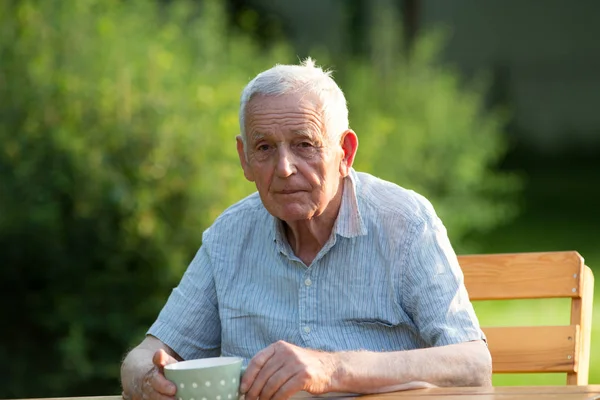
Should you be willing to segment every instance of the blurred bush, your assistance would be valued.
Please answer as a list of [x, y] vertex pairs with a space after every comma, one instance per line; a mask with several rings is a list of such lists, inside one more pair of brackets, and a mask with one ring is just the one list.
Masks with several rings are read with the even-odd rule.
[[484, 74], [472, 82], [461, 82], [459, 74], [439, 61], [444, 42], [443, 30], [435, 30], [418, 35], [408, 51], [403, 51], [404, 45], [401, 26], [396, 22], [400, 20], [393, 7], [375, 7], [370, 38], [370, 59], [354, 61], [344, 66], [345, 74], [343, 85], [349, 101], [351, 125], [359, 134], [360, 144], [356, 168], [371, 171], [377, 175], [423, 194], [431, 201], [447, 227], [457, 252], [478, 251], [475, 241], [467, 242], [467, 236], [473, 237], [513, 218], [516, 213], [514, 198], [520, 187], [520, 179], [513, 174], [501, 173], [496, 168], [507, 149], [503, 129], [508, 116], [505, 110], [486, 107], [487, 81]]
[[[243, 86], [252, 76], [276, 63], [294, 62], [293, 52], [283, 44], [260, 50], [251, 40], [228, 30], [223, 4], [218, 0], [157, 2], [138, 0], [26, 0], [0, 2], [0, 261], [5, 300], [0, 312], [3, 366], [0, 375], [0, 398], [117, 394], [120, 357], [141, 338], [200, 244], [201, 233], [224, 208], [254, 189], [241, 175], [235, 149], [238, 99]], [[500, 118], [482, 109], [482, 90], [461, 89], [455, 75], [435, 65], [436, 41], [428, 36], [417, 43], [411, 58], [382, 58], [375, 52], [372, 60], [360, 60], [345, 66], [339, 80], [350, 101], [352, 122], [361, 137], [358, 167], [430, 195], [458, 244], [467, 232], [496, 224], [506, 212], [506, 202], [497, 200], [505, 181], [489, 167], [502, 154]], [[392, 46], [383, 47], [386, 57], [396, 54]]]
[[10, 329], [1, 330], [3, 359], [12, 361], [8, 374], [0, 374], [0, 397], [116, 393], [119, 362], [124, 352], [141, 338], [200, 243], [202, 231], [223, 208], [253, 189], [240, 178], [235, 142], [239, 93], [250, 76], [282, 59], [276, 52], [261, 54], [250, 41], [227, 32], [222, 3], [206, 0], [201, 7], [189, 2], [173, 2], [167, 5], [141, 0], [44, 0], [36, 1], [1, 2], [0, 15], [0, 203], [0, 278], [12, 292], [24, 295], [14, 299], [14, 306], [1, 308], [1, 321], [10, 322]]

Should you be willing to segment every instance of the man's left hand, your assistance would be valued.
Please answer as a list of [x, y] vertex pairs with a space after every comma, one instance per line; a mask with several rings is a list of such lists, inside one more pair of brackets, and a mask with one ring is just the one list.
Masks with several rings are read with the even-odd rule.
[[334, 376], [336, 368], [335, 354], [302, 348], [283, 341], [279, 341], [267, 347], [255, 355], [250, 362], [241, 382], [241, 390], [245, 395], [245, 400], [285, 400], [301, 390], [314, 394], [319, 394], [334, 391]]

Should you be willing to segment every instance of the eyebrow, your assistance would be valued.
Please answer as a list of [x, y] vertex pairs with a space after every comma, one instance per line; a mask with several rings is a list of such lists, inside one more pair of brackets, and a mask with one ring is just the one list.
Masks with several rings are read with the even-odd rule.
[[264, 139], [269, 136], [269, 135], [262, 132], [251, 132], [248, 136], [249, 139], [255, 142], [257, 142]]
[[295, 130], [292, 130], [292, 133], [297, 134], [295, 135], [306, 137], [312, 140], [314, 140], [318, 139], [318, 135], [313, 130], [309, 129], [299, 129]]
[[[319, 137], [319, 135], [311, 129], [302, 128], [304, 129], [297, 129], [290, 131], [294, 134], [299, 136], [308, 138], [312, 140], [317, 140]], [[270, 134], [258, 131], [254, 131], [248, 135], [250, 140], [257, 142], [265, 139], [271, 136]]]

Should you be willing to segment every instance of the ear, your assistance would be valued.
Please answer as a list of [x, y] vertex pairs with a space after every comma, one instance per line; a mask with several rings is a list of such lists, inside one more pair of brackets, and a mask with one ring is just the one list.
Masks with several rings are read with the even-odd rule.
[[352, 167], [354, 160], [358, 147], [358, 138], [355, 132], [351, 130], [346, 130], [341, 137], [340, 144], [343, 151], [343, 157], [340, 163], [339, 171], [342, 177], [346, 177], [349, 173], [351, 167]]
[[238, 155], [240, 160], [240, 163], [244, 173], [245, 178], [249, 181], [254, 182], [254, 177], [251, 169], [247, 161], [246, 155], [244, 147], [244, 144], [240, 135], [239, 134], [236, 138]]

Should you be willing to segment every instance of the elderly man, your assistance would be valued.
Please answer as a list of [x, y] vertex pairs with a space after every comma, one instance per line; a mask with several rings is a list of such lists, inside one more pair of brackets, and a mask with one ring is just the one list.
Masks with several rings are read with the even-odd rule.
[[490, 384], [491, 358], [466, 291], [458, 262], [443, 226], [427, 199], [415, 193], [351, 168], [358, 148], [358, 137], [348, 126], [348, 113], [344, 96], [331, 77], [309, 59], [299, 66], [278, 65], [258, 75], [243, 90], [240, 109], [240, 133], [236, 144], [245, 178], [255, 183], [258, 191], [229, 208], [204, 233], [201, 247], [142, 343], [128, 354], [122, 365], [122, 384], [126, 398], [168, 400], [175, 396], [176, 387], [163, 376], [163, 366], [179, 360], [218, 356], [240, 356], [248, 366], [240, 386], [247, 400], [285, 399], [302, 390], [315, 394], [330, 392], [374, 393], [421, 386], [469, 386]]

